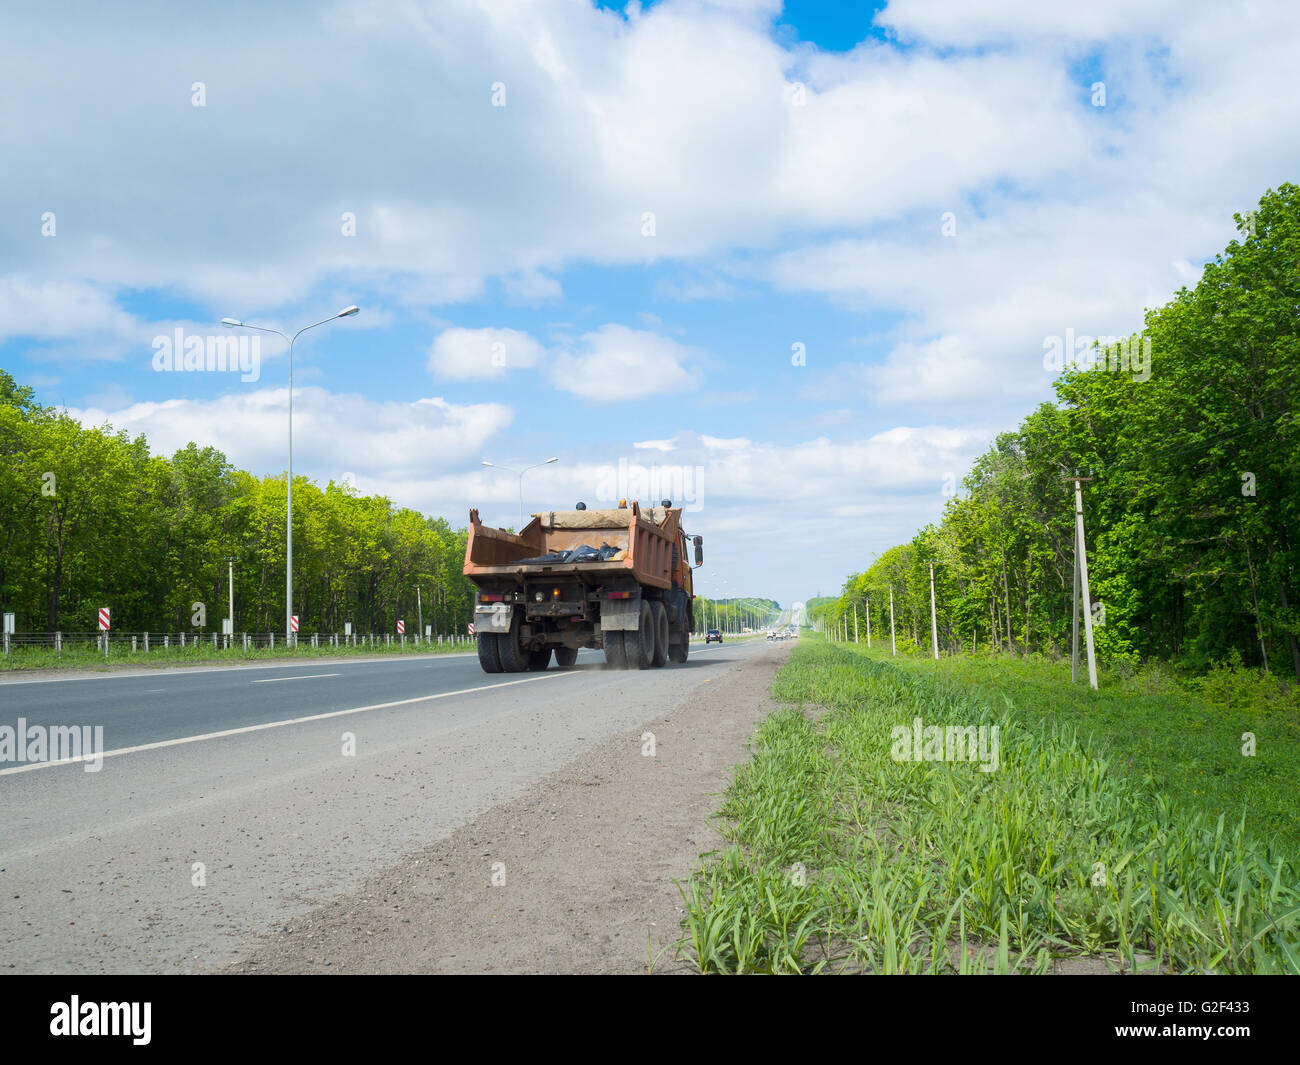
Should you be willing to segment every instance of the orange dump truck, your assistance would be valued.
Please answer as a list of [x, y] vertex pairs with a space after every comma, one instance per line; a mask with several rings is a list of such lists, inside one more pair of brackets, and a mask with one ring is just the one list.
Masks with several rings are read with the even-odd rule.
[[481, 524], [477, 509], [471, 510], [464, 574], [478, 589], [473, 622], [481, 667], [490, 673], [548, 669], [553, 651], [558, 667], [571, 669], [581, 648], [601, 648], [610, 668], [641, 669], [686, 661], [693, 622], [693, 583], [687, 548], [693, 545], [696, 567], [702, 564], [702, 537], [688, 538], [681, 526], [682, 510], [664, 499], [660, 505], [644, 509], [636, 502], [613, 509], [588, 509], [580, 502], [576, 509], [539, 513], [517, 534]]

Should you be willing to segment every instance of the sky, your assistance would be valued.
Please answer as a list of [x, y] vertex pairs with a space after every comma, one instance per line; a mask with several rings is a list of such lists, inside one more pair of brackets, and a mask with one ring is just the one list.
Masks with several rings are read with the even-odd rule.
[[[838, 591], [846, 576], [939, 517], [951, 487], [992, 440], [1053, 394], [1043, 356], [1053, 337], [1130, 334], [1238, 234], [1233, 217], [1300, 172], [1300, 7], [1287, 0], [1226, 5], [1098, 0], [1083, 5], [903, 0], [874, 4], [709, 0], [616, 4], [565, 0], [348, 1], [322, 4], [6, 4], [0, 11], [0, 367], [82, 421], [145, 434], [156, 452], [209, 444], [257, 475], [286, 468], [288, 360], [280, 337], [220, 327], [223, 316], [293, 332], [355, 303], [361, 312], [308, 331], [294, 346], [294, 469], [323, 483], [340, 480], [463, 527], [472, 506], [491, 524], [518, 525], [520, 478], [503, 470], [558, 459], [523, 476], [527, 511], [673, 497], [706, 547], [696, 592], [794, 601]], [[207, 350], [243, 332], [247, 372], [170, 364], [177, 338]]]

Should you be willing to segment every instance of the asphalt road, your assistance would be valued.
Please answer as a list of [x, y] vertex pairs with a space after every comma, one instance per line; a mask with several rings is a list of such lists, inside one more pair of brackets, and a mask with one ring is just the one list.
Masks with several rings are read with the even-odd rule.
[[605, 671], [599, 654], [584, 652], [575, 671], [484, 675], [472, 655], [189, 669], [139, 674], [0, 682], [0, 725], [101, 725], [107, 756], [96, 773], [81, 764], [0, 766], [0, 972], [186, 972], [220, 966], [238, 944], [325, 900], [520, 792], [585, 749], [620, 733], [639, 746], [640, 725], [675, 707], [698, 685], [734, 669], [757, 649], [753, 642], [693, 647], [689, 663], [653, 671]]
[[[122, 749], [381, 703], [417, 699], [521, 680], [534, 674], [486, 676], [480, 669], [476, 655], [436, 655], [355, 661], [322, 659], [309, 663], [181, 669], [173, 671], [0, 683], [0, 726], [22, 716], [30, 726], [102, 726], [106, 749]], [[600, 653], [585, 651], [579, 661], [594, 666], [604, 660]]]

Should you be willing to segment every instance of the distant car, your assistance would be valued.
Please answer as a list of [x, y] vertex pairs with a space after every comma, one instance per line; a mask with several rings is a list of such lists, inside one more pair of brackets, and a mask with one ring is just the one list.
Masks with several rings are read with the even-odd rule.
[[719, 643], [723, 642], [722, 633], [717, 629], [709, 629], [706, 634], [706, 644], [710, 643], [715, 641]]

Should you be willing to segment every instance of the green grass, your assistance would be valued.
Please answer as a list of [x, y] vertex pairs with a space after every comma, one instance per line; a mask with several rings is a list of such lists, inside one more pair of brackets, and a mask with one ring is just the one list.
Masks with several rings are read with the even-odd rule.
[[[870, 654], [879, 661], [889, 661], [909, 676], [928, 677], [939, 694], [966, 694], [989, 705], [999, 705], [1008, 699], [1023, 719], [1074, 728], [1090, 750], [1107, 760], [1111, 768], [1143, 784], [1150, 778], [1163, 794], [1188, 809], [1216, 817], [1223, 812], [1230, 822], [1245, 816], [1251, 835], [1277, 843], [1295, 857], [1300, 849], [1300, 687], [1273, 679], [1262, 681], [1252, 671], [1223, 667], [1202, 678], [1181, 679], [1158, 664], [1134, 671], [1100, 673], [1098, 692], [1088, 688], [1086, 664], [1081, 663], [1079, 683], [1070, 684], [1070, 663], [1039, 657], [1025, 659], [1002, 655], [891, 659], [877, 647]], [[1256, 755], [1243, 756], [1243, 735], [1255, 736]]]
[[[1086, 737], [1065, 707], [1076, 703], [1058, 681], [1015, 674], [999, 685], [996, 669], [972, 684], [952, 667], [874, 660], [857, 650], [804, 640], [774, 681], [774, 696], [793, 705], [768, 717], [753, 740], [753, 760], [737, 769], [719, 814], [727, 848], [708, 855], [681, 889], [685, 907], [681, 947], [704, 972], [869, 971], [883, 973], [1041, 972], [1068, 956], [1105, 956], [1118, 966], [1185, 972], [1300, 972], [1300, 902], [1294, 849], [1259, 842], [1238, 810], [1215, 815], [1179, 801], [1105, 748], [1110, 735], [1095, 719]], [[919, 717], [928, 725], [998, 725], [1001, 766], [991, 773], [970, 762], [894, 761], [890, 729]], [[1156, 714], [1166, 695], [1142, 712]], [[825, 709], [815, 721], [805, 710]]]

